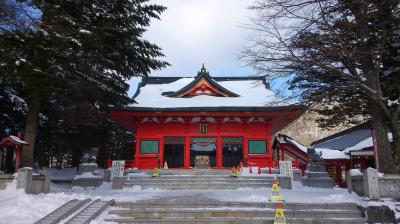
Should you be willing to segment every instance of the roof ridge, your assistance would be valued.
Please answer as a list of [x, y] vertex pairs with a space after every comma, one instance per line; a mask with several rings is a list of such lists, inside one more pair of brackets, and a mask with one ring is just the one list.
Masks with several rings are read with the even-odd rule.
[[339, 137], [350, 133], [361, 129], [371, 129], [370, 126], [370, 120], [365, 122], [349, 128], [336, 133], [325, 137], [321, 139], [315, 141], [310, 144], [312, 146], [319, 144], [335, 139]]
[[220, 90], [226, 94], [227, 96], [234, 97], [238, 97], [239, 95], [229, 90], [217, 83], [215, 79], [214, 78], [210, 76], [209, 72], [205, 69], [203, 64], [203, 68], [199, 71], [197, 75], [192, 82], [189, 83], [185, 86], [178, 90], [174, 92], [169, 93], [165, 94], [170, 97], [179, 97], [183, 94], [186, 95], [190, 89], [190, 88], [194, 87], [202, 80], [204, 80], [216, 88]]

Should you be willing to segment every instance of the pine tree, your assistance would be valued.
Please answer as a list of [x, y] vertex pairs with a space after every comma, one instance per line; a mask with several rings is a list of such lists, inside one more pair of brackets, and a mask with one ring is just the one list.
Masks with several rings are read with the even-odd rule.
[[160, 69], [168, 64], [158, 58], [163, 56], [159, 47], [146, 41], [142, 36], [153, 17], [157, 19], [166, 8], [160, 6], [146, 4], [146, 0], [94, 1], [34, 1], [29, 6], [40, 12], [40, 18], [28, 29], [13, 31], [7, 31], [0, 33], [0, 50], [8, 55], [0, 57], [0, 63], [4, 64], [0, 71], [15, 84], [20, 84], [27, 94], [28, 111], [26, 116], [25, 129], [25, 139], [32, 144], [22, 149], [22, 166], [31, 166], [33, 162], [33, 151], [36, 140], [38, 125], [38, 118], [42, 105], [48, 103], [44, 100], [55, 94], [66, 100], [78, 100], [87, 104], [95, 105], [100, 110], [106, 110], [111, 106], [119, 106], [124, 105], [132, 101], [127, 95], [128, 86], [127, 81], [134, 76], [147, 76], [151, 70]]

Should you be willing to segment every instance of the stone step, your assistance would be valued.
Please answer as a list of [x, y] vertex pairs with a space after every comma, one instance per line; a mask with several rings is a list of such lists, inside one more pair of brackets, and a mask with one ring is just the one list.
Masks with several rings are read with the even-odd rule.
[[274, 177], [272, 176], [259, 175], [247, 176], [231, 177], [228, 175], [161, 175], [157, 177], [153, 177], [150, 175], [128, 175], [129, 180], [130, 179], [150, 179], [148, 178], [157, 179], [262, 179], [273, 180]]
[[322, 178], [327, 177], [329, 177], [329, 174], [326, 172], [315, 172], [305, 171], [305, 177], [313, 177], [317, 178], [322, 177]]
[[[152, 218], [193, 217], [197, 218], [216, 217], [251, 217], [256, 218], [271, 217], [275, 217], [276, 210], [267, 208], [262, 209], [256, 208], [248, 208], [244, 209], [239, 207], [236, 208], [232, 207], [226, 208], [223, 207], [219, 208], [208, 208], [198, 209], [200, 208], [192, 209], [182, 208], [178, 209], [174, 208], [132, 209], [114, 209], [109, 211], [109, 214], [117, 215], [124, 218], [129, 217], [140, 218]], [[284, 212], [286, 218], [311, 218], [330, 219], [339, 217], [342, 218], [360, 218], [360, 211], [356, 210], [323, 210], [319, 209], [303, 210], [291, 210], [285, 209]]]
[[[232, 172], [231, 171], [230, 169], [219, 170], [211, 169], [197, 169], [199, 170], [194, 169], [188, 170], [190, 169], [169, 169], [168, 172], [173, 175], [228, 175]], [[151, 175], [153, 171], [153, 169], [149, 170], [145, 170], [126, 172], [126, 173], [130, 174], [141, 173], [145, 173]], [[162, 170], [161, 169], [158, 171], [162, 172], [166, 172], [168, 171]]]
[[[213, 208], [228, 207], [239, 208], [237, 207], [246, 208], [267, 208], [272, 210], [276, 209], [277, 204], [270, 202], [266, 203], [244, 202], [225, 202], [221, 201], [207, 202], [179, 202], [175, 201], [149, 202], [121, 202], [117, 202], [112, 206], [115, 208], [124, 208], [128, 209], [147, 208], [165, 208], [169, 207], [178, 208]], [[352, 203], [291, 203], [283, 202], [282, 204], [284, 209], [293, 210], [310, 210], [314, 209], [331, 210], [358, 210], [356, 204]]]
[[[219, 218], [213, 217], [205, 218], [183, 217], [185, 218], [175, 217], [170, 218], [160, 219], [146, 219], [124, 218], [107, 218], [104, 220], [108, 222], [119, 223], [137, 223], [135, 224], [144, 223], [149, 223], [172, 224], [178, 223], [181, 224], [203, 224], [207, 223], [234, 224], [274, 224], [274, 217], [253, 218], [249, 217], [245, 217], [237, 218], [239, 217], [229, 218]], [[287, 224], [342, 224], [360, 224], [365, 223], [364, 219], [360, 218], [344, 219], [339, 218], [335, 219], [317, 219], [313, 218], [307, 219], [297, 219], [289, 218], [285, 220]]]
[[210, 175], [215, 174], [221, 174], [230, 175], [228, 174], [232, 171], [229, 169], [218, 170], [214, 169], [193, 169], [189, 170], [177, 169], [169, 169], [169, 172], [173, 174], [180, 174], [178, 175], [185, 174], [212, 174]]
[[201, 183], [144, 183], [140, 184], [132, 183], [125, 183], [125, 187], [141, 186], [143, 188], [149, 188], [168, 189], [172, 190], [189, 189], [228, 189], [249, 188], [270, 188], [272, 187], [272, 183], [233, 183], [223, 182], [220, 182], [216, 183], [211, 183], [207, 184]]
[[208, 179], [167, 179], [169, 180], [153, 178], [155, 179], [129, 179], [125, 182], [128, 183], [166, 183], [164, 182], [172, 183], [170, 182], [179, 183], [217, 183], [221, 182], [226, 183], [272, 183], [272, 180], [266, 179], [222, 179], [218, 180]]

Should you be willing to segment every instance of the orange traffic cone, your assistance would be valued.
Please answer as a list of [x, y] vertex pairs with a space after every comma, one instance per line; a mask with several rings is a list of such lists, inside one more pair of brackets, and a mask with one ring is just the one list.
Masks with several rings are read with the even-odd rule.
[[282, 204], [281, 202], [278, 202], [277, 206], [276, 213], [274, 221], [274, 224], [286, 224], [284, 215], [283, 211]]
[[279, 190], [280, 189], [276, 178], [275, 176], [273, 181], [271, 194], [269, 200], [269, 201], [273, 201], [280, 202], [284, 201], [281, 196]]
[[233, 177], [237, 177], [237, 170], [235, 166], [233, 166], [231, 172], [230, 176]]
[[258, 173], [259, 175], [262, 174], [260, 166], [258, 166]]
[[158, 168], [154, 168], [152, 175], [152, 177], [158, 177], [159, 175]]

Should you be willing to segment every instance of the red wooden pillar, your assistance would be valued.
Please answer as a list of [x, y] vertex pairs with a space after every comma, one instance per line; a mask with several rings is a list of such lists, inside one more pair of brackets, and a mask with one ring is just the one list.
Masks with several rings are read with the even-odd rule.
[[19, 172], [18, 171], [20, 167], [20, 160], [21, 156], [20, 158], [21, 152], [21, 146], [16, 146], [15, 148], [16, 152], [15, 150], [16, 157], [15, 170], [15, 172]]
[[222, 168], [222, 155], [223, 157], [222, 150], [222, 140], [221, 131], [222, 119], [220, 118], [216, 118], [217, 124], [217, 130], [216, 147], [216, 156], [217, 168]]
[[186, 117], [188, 118], [184, 118], [185, 126], [185, 133], [184, 154], [184, 168], [188, 169], [189, 167], [190, 169], [190, 140], [189, 127], [190, 117]]
[[185, 138], [184, 151], [184, 168], [190, 168], [190, 136], [187, 135]]
[[164, 164], [164, 137], [165, 136], [161, 135], [159, 140], [160, 144], [159, 147], [159, 151], [158, 155], [160, 159], [160, 168], [163, 168]]
[[[136, 135], [136, 140], [135, 155], [135, 165], [137, 164], [141, 164], [140, 161], [140, 144], [141, 138]], [[138, 167], [141, 168], [143, 167]]]
[[284, 147], [285, 146], [281, 145], [281, 159], [284, 160]]
[[222, 138], [221, 136], [217, 136], [216, 143], [216, 156], [217, 164], [217, 168], [222, 168]]
[[243, 162], [244, 166], [248, 166], [249, 164], [250, 160], [248, 152], [248, 139], [244, 132], [243, 135]]

